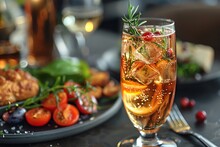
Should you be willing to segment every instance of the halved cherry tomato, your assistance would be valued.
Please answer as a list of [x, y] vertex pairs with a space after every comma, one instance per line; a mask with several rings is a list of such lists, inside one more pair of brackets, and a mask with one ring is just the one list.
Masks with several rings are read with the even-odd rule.
[[66, 93], [64, 91], [60, 91], [58, 94], [58, 99], [59, 97], [58, 102], [59, 103], [57, 106], [57, 102], [55, 94], [52, 93], [50, 94], [49, 95], [47, 98], [43, 100], [42, 105], [42, 106], [48, 110], [50, 110], [52, 113], [57, 107], [58, 105], [59, 107], [64, 105], [65, 106], [66, 106], [68, 102]]
[[87, 93], [83, 94], [74, 101], [79, 111], [83, 114], [91, 114], [97, 112], [97, 102], [96, 98], [92, 95], [88, 94], [90, 93]]
[[[71, 90], [70, 90], [67, 88], [64, 89], [64, 90], [67, 95], [67, 98], [70, 99], [77, 98], [77, 93], [75, 91]], [[68, 81], [63, 85], [65, 86], [69, 86], [80, 87], [80, 84], [77, 83], [72, 81]]]
[[36, 107], [38, 108], [34, 108], [29, 110], [25, 113], [25, 117], [28, 123], [29, 124], [33, 126], [43, 126], [45, 125], [50, 121], [51, 117], [51, 113], [50, 111], [46, 109], [41, 107]]
[[79, 113], [78, 109], [74, 106], [70, 104], [69, 103], [66, 107], [62, 106], [62, 107], [56, 109], [53, 114], [53, 118], [56, 124], [60, 126], [69, 126], [74, 124], [78, 121], [79, 117]]

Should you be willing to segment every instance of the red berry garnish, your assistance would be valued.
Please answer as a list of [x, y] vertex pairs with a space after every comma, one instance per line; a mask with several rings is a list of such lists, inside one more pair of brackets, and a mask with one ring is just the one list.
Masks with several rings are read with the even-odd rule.
[[194, 99], [191, 99], [189, 102], [188, 107], [193, 108], [194, 107], [196, 103]]
[[160, 35], [162, 34], [158, 31], [154, 32], [154, 35]]
[[207, 116], [206, 112], [203, 110], [202, 111], [198, 111], [196, 114], [196, 118], [197, 122], [201, 122], [200, 123], [205, 121]]
[[180, 100], [180, 104], [182, 108], [187, 108], [189, 104], [189, 98], [185, 97], [182, 97]]
[[172, 58], [174, 53], [173, 54], [173, 50], [174, 49], [170, 48], [168, 49], [167, 50], [167, 54], [166, 52], [167, 56], [167, 57]]
[[142, 36], [145, 41], [151, 41], [153, 38], [153, 33], [151, 32], [145, 32]]

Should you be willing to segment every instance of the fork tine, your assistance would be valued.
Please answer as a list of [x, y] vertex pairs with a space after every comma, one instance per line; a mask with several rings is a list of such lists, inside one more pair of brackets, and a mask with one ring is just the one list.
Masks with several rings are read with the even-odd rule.
[[170, 115], [172, 114], [170, 113], [171, 114], [167, 117], [167, 121], [170, 127], [170, 128], [174, 128], [174, 121], [172, 120]]
[[182, 121], [184, 125], [188, 125], [188, 124], [180, 111], [177, 105], [175, 103], [174, 105], [173, 109], [174, 107], [174, 112], [176, 113], [174, 113], [178, 119], [179, 116], [180, 119], [178, 120], [181, 120]]
[[168, 122], [171, 128], [178, 127], [187, 127], [185, 126], [189, 127], [189, 126], [185, 119], [178, 108], [176, 104], [174, 104], [172, 109], [170, 113], [170, 116], [168, 118]]
[[180, 123], [178, 118], [177, 117], [176, 113], [174, 109], [174, 107], [173, 107], [168, 118], [169, 119], [168, 122], [171, 128], [179, 127], [179, 123]]

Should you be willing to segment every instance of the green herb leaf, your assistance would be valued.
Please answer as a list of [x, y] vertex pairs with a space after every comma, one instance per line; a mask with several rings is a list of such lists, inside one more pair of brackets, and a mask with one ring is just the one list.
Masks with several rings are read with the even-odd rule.
[[88, 65], [84, 62], [80, 60], [76, 59], [73, 60], [69, 59], [59, 59], [57, 60], [56, 60], [47, 66], [44, 67], [39, 70], [39, 72], [44, 73], [50, 74], [52, 76], [59, 76], [66, 75], [81, 74], [85, 77], [89, 76], [88, 75]]
[[140, 11], [139, 13], [137, 13], [139, 6], [136, 7], [132, 5], [131, 4], [129, 0], [128, 7], [128, 17], [124, 16], [122, 19], [124, 23], [128, 25], [130, 27], [126, 30], [125, 31], [125, 32], [130, 34], [132, 35], [136, 35], [140, 36], [141, 35], [139, 31], [138, 32], [137, 27], [142, 25], [147, 22], [145, 21], [140, 21], [140, 17], [141, 15]]
[[44, 67], [37, 69], [29, 69], [29, 72], [38, 79], [42, 82], [49, 81], [50, 85], [55, 83], [54, 82], [58, 77], [62, 79], [59, 79], [62, 81], [70, 79], [76, 82], [82, 83], [83, 82], [88, 78], [90, 74], [89, 69], [89, 65], [85, 62], [81, 60], [77, 59], [57, 59], [50, 64]]

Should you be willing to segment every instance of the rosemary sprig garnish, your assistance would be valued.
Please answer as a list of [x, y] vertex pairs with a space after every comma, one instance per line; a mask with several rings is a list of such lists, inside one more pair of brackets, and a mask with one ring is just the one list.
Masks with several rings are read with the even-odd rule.
[[124, 31], [129, 34], [134, 35], [140, 36], [142, 34], [137, 30], [137, 26], [138, 27], [144, 24], [145, 23], [147, 22], [145, 21], [140, 21], [140, 18], [141, 14], [139, 11], [137, 14], [137, 11], [139, 7], [139, 6], [136, 7], [132, 5], [131, 4], [129, 0], [128, 7], [128, 16], [124, 16], [122, 19], [124, 23], [128, 25], [128, 29]]

